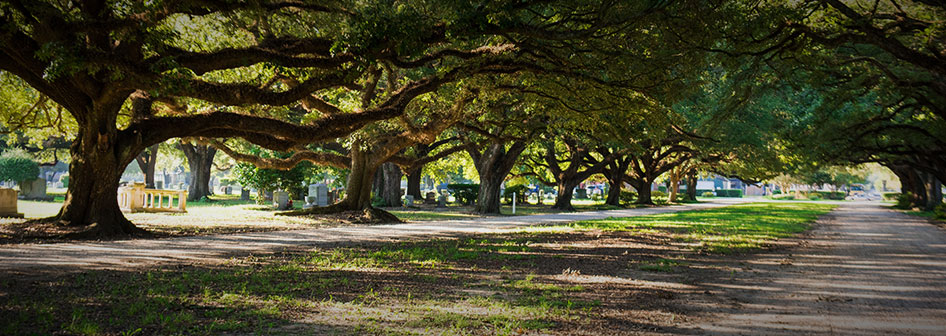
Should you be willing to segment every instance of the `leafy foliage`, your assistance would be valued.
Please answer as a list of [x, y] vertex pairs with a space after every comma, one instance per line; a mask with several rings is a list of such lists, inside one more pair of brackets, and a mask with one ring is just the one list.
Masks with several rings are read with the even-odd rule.
[[459, 204], [470, 205], [474, 204], [477, 198], [479, 191], [479, 184], [448, 184], [448, 188], [454, 196]]
[[19, 182], [36, 178], [39, 174], [39, 166], [28, 154], [21, 150], [9, 150], [0, 155], [0, 181], [12, 181]]

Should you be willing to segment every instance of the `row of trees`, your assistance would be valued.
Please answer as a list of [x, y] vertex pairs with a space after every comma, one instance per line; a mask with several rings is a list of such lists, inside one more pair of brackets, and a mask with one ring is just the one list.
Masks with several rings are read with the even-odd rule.
[[[267, 168], [291, 169], [301, 162], [347, 171], [346, 198], [324, 211], [371, 210], [371, 193], [379, 172], [383, 181], [398, 181], [404, 171], [413, 185], [425, 164], [464, 151], [473, 161], [482, 185], [476, 211], [498, 213], [499, 185], [510, 175], [527, 176], [559, 188], [555, 208], [569, 209], [572, 188], [590, 175], [603, 173], [614, 186], [627, 182], [639, 189], [639, 202], [650, 203], [649, 186], [661, 173], [694, 184], [698, 169], [754, 180], [767, 178], [808, 165], [879, 162], [915, 179], [911, 191], [925, 194], [926, 206], [942, 200], [929, 194], [944, 177], [943, 51], [942, 3], [877, 1], [871, 6], [852, 6], [837, 0], [624, 2], [574, 1], [516, 2], [413, 1], [396, 3], [368, 1], [163, 1], [129, 5], [99, 0], [10, 2], [0, 4], [0, 65], [16, 111], [36, 116], [20, 126], [70, 135], [70, 187], [61, 212], [52, 220], [60, 224], [87, 227], [90, 234], [129, 234], [141, 232], [118, 211], [115, 191], [123, 168], [140, 157], [147, 166], [152, 146], [176, 138], [198, 139], [205, 154], [218, 149], [236, 160]], [[393, 198], [391, 186], [374, 190]]]

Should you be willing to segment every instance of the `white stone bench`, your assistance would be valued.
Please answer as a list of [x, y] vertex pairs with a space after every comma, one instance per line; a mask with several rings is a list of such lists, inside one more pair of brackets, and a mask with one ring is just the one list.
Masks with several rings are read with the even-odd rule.
[[118, 200], [120, 209], [124, 212], [173, 212], [182, 213], [186, 212], [186, 192], [181, 190], [172, 190], [146, 189], [144, 183], [133, 183], [132, 185], [118, 188]]

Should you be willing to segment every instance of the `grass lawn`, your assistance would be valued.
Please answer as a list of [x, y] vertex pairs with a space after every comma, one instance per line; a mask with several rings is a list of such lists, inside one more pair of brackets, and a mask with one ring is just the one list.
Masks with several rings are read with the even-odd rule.
[[705, 210], [680, 212], [637, 217], [615, 218], [575, 222], [565, 226], [533, 228], [529, 230], [546, 231], [560, 229], [623, 231], [646, 233], [664, 232], [669, 234], [676, 240], [686, 243], [694, 248], [714, 252], [730, 252], [761, 247], [771, 241], [805, 231], [810, 223], [819, 216], [832, 210], [837, 205], [812, 203], [751, 203]]
[[91, 271], [78, 274], [35, 276], [26, 279], [0, 278], [0, 334], [189, 334], [480, 334], [567, 333], [614, 334], [637, 333], [673, 326], [674, 318], [686, 310], [672, 301], [676, 294], [665, 288], [636, 281], [647, 273], [674, 274], [695, 262], [696, 246], [716, 253], [762, 246], [767, 241], [802, 231], [818, 216], [834, 206], [819, 204], [765, 203], [634, 218], [616, 218], [510, 233], [393, 243], [378, 243], [265, 254], [210, 263], [117, 271]]

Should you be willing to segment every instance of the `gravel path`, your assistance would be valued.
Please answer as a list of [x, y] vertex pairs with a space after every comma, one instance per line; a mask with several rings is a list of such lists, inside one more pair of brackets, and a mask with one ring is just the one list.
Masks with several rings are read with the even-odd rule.
[[876, 204], [844, 204], [823, 220], [799, 247], [765, 254], [735, 265], [732, 278], [722, 277], [701, 285], [715, 294], [716, 300], [709, 311], [717, 310], [714, 319], [699, 326], [701, 334], [853, 334], [946, 335], [946, 231], [922, 219], [883, 208]]
[[0, 275], [37, 275], [47, 272], [80, 271], [90, 269], [127, 269], [163, 263], [179, 263], [224, 261], [229, 257], [304, 247], [321, 246], [331, 246], [338, 244], [443, 236], [462, 234], [494, 232], [532, 225], [614, 217], [629, 217], [723, 206], [750, 201], [745, 199], [718, 199], [713, 202], [664, 207], [507, 217], [411, 223], [390, 225], [354, 226], [336, 228], [202, 236], [164, 239], [144, 239], [117, 241], [46, 244], [21, 244], [0, 246]]

